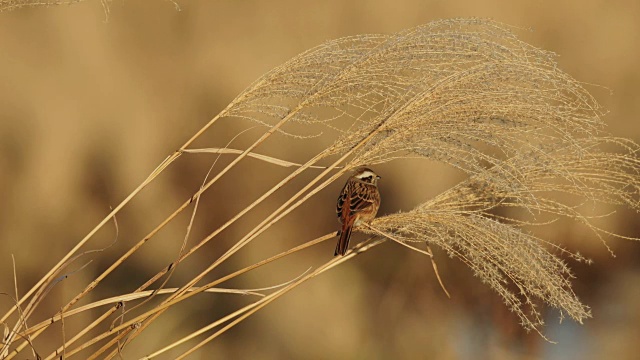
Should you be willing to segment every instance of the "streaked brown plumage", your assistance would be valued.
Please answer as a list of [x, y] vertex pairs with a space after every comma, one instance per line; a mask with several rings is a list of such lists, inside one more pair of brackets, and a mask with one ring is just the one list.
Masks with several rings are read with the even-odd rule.
[[339, 240], [336, 247], [334, 255], [344, 255], [348, 249], [349, 241], [353, 227], [358, 225], [363, 222], [369, 222], [374, 219], [380, 206], [380, 195], [377, 186], [377, 181], [381, 178], [370, 169], [366, 168], [360, 168], [348, 179], [338, 198], [337, 205], [337, 215], [342, 224]]

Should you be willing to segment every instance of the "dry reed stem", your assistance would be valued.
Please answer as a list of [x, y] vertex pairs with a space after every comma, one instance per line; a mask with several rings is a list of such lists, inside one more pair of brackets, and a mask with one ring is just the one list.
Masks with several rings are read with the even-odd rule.
[[[248, 153], [247, 156], [270, 163], [276, 165], [284, 167], [301, 167], [304, 165], [292, 162], [261, 154], [255, 153]], [[199, 149], [185, 149], [181, 151], [184, 153], [191, 153], [195, 154], [199, 153], [220, 154], [241, 154], [242, 150], [233, 149], [225, 148], [203, 148]], [[320, 166], [309, 166], [309, 168], [316, 169], [326, 169], [326, 167]]]
[[[59, 270], [65, 262], [109, 220], [141, 190], [153, 179], [172, 162], [180, 156], [181, 152], [178, 150], [160, 165], [161, 170], [156, 169], [148, 179], [144, 182], [106, 217], [62, 259], [45, 277], [52, 279], [55, 272]], [[287, 122], [287, 117], [275, 125], [229, 164], [193, 196], [180, 207], [158, 227], [151, 233], [154, 234], [169, 222], [190, 204], [193, 200], [199, 196], [205, 191], [256, 147], [277, 130], [279, 126]], [[142, 246], [149, 238], [145, 238], [132, 248], [94, 281], [82, 292], [66, 305], [64, 308], [66, 310], [85, 295], [91, 290], [114, 269], [122, 263], [127, 258]], [[225, 110], [215, 117], [181, 147], [186, 148], [224, 114]], [[32, 289], [28, 294], [32, 292], [36, 287], [41, 285], [42, 279]], [[23, 343], [13, 354], [17, 354], [24, 345]], [[36, 337], [40, 334], [37, 333], [32, 336]], [[11, 312], [4, 316], [9, 317]], [[233, 102], [228, 106], [230, 107], [234, 104]], [[13, 358], [10, 354], [8, 359]]]
[[[35, 1], [31, 0], [0, 0], [0, 12], [5, 12], [12, 11], [23, 8], [28, 7], [46, 7], [64, 5], [70, 5], [78, 3], [85, 1], [86, 0], [68, 0], [64, 1], [60, 0], [39, 0]], [[111, 0], [100, 0], [100, 4], [101, 3], [105, 12], [105, 16], [107, 16], [109, 12], [108, 4]]]
[[[261, 304], [258, 302], [254, 302], [223, 317], [208, 325], [157, 351], [144, 357], [144, 359], [150, 359], [157, 356], [178, 346], [195, 337], [215, 328], [228, 321], [252, 309]], [[372, 247], [366, 244], [371, 242], [372, 238], [364, 241], [355, 246], [348, 255], [357, 255], [356, 252], [359, 253], [363, 252]], [[301, 278], [291, 282], [291, 286], [296, 286], [305, 281], [305, 280]], [[375, 244], [376, 245], [383, 242], [383, 239]], [[298, 247], [297, 251], [303, 248]], [[291, 254], [288, 250], [286, 253]], [[304, 248], [309, 247], [305, 245]], [[366, 245], [367, 249], [364, 248]]]
[[[0, 320], [1, 323], [6, 320], [22, 303], [37, 291], [44, 291], [46, 283], [52, 281], [56, 273], [60, 271], [67, 262], [91, 237], [132, 199], [147, 185], [170, 163], [176, 159], [180, 153], [176, 153], [163, 161], [141, 185], [140, 185], [115, 208], [91, 231], [81, 240], [46, 274], [23, 296], [22, 300], [7, 312]], [[38, 297], [37, 293], [34, 299]], [[29, 304], [31, 308], [33, 304]]]
[[236, 325], [275, 300], [301, 284], [331, 269], [336, 266], [345, 262], [357, 255], [363, 253], [372, 248], [384, 242], [387, 239], [381, 239], [373, 241], [374, 238], [370, 238], [358, 244], [351, 249], [343, 256], [333, 258], [321, 266], [316, 270], [288, 286], [263, 298], [258, 301], [243, 308], [235, 313], [236, 315], [243, 314], [218, 331], [184, 353], [176, 359], [183, 359], [194, 351], [206, 344]]
[[434, 258], [433, 252], [428, 243], [427, 246], [427, 251], [419, 249], [407, 243], [397, 239], [393, 236], [378, 229], [366, 223], [362, 225], [367, 229], [368, 229], [377, 234], [392, 240], [397, 243], [412, 250], [423, 254], [429, 256], [435, 274], [441, 288], [447, 297], [451, 299], [451, 297], [443, 282], [441, 278], [436, 264]]
[[246, 267], [226, 276], [224, 276], [206, 285], [199, 287], [197, 290], [191, 291], [181, 297], [167, 303], [163, 303], [152, 309], [116, 327], [110, 329], [106, 332], [95, 337], [78, 347], [74, 349], [70, 355], [74, 354], [122, 330], [125, 330], [133, 326], [138, 326], [139, 323], [150, 316], [192, 296], [207, 290], [223, 282], [277, 260], [281, 258], [320, 243], [336, 236], [335, 232], [310, 241], [306, 243], [288, 250], [277, 255], [267, 259]]
[[[288, 250], [277, 255], [267, 259], [246, 267], [226, 276], [220, 278], [213, 282], [202, 287], [197, 291], [202, 292], [207, 291], [217, 285], [240, 275], [286, 256], [315, 245], [335, 237], [335, 232], [310, 241], [306, 243]], [[48, 326], [49, 322], [57, 321], [58, 317], [55, 317], [31, 328], [32, 331], [42, 326]], [[107, 318], [113, 312], [107, 312], [95, 321], [100, 322]], [[131, 321], [129, 324], [121, 324], [120, 329], [125, 329], [128, 326], [134, 325], [137, 321]], [[67, 345], [74, 343], [84, 333], [83, 332], [69, 341]], [[47, 359], [57, 356], [57, 353], [50, 355]], [[120, 307], [118, 306], [114, 306], [113, 311]], [[110, 332], [117, 331], [118, 329], [111, 329]], [[140, 320], [145, 316], [141, 316], [136, 320]], [[67, 316], [72, 313], [66, 312]], [[87, 308], [83, 310], [89, 310]]]
[[[103, 299], [81, 306], [75, 309], [60, 313], [47, 320], [25, 329], [20, 335], [24, 336], [54, 323], [81, 313], [86, 311], [107, 305], [115, 305], [144, 298], [149, 297], [153, 294], [161, 295], [175, 293], [179, 288], [164, 288], [159, 289], [137, 292]], [[220, 293], [246, 295], [265, 296], [257, 291], [266, 290], [270, 288], [252, 289], [238, 289], [216, 288], [209, 288], [202, 292], [215, 293]], [[197, 290], [197, 288], [191, 288], [189, 291]]]

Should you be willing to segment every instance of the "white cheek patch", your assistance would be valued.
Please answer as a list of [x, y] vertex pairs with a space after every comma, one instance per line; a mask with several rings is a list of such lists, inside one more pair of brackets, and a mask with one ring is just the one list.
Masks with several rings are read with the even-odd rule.
[[375, 174], [369, 171], [366, 171], [356, 177], [360, 178], [358, 179], [363, 179], [368, 177], [373, 178], [377, 177], [376, 176]]

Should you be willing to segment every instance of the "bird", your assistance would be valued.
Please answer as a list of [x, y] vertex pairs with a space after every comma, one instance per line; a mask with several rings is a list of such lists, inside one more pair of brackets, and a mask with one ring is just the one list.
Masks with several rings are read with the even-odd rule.
[[337, 215], [342, 225], [339, 234], [339, 239], [335, 251], [334, 256], [341, 255], [345, 255], [348, 248], [350, 238], [353, 227], [356, 227], [362, 223], [368, 223], [374, 219], [380, 207], [381, 199], [377, 184], [380, 177], [372, 170], [365, 167], [357, 169], [349, 178], [343, 188], [337, 200]]

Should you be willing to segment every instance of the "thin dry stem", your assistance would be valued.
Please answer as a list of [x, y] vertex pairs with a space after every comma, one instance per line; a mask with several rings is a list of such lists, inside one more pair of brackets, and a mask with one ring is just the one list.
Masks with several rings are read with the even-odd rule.
[[[304, 165], [284, 160], [273, 157], [255, 153], [248, 153], [247, 156], [270, 163], [276, 165], [284, 167], [300, 167]], [[233, 149], [225, 148], [203, 148], [199, 149], [185, 149], [181, 151], [184, 153], [192, 153], [196, 154], [199, 153], [222, 154], [241, 154], [242, 150]], [[313, 166], [313, 165], [308, 168], [319, 169], [327, 169], [323, 166]]]
[[277, 260], [281, 258], [320, 243], [336, 236], [336, 232], [333, 232], [286, 251], [270, 258], [246, 267], [226, 276], [224, 276], [204, 286], [200, 287], [196, 290], [188, 292], [173, 300], [167, 303], [163, 303], [152, 309], [105, 332], [91, 339], [74, 350], [74, 354], [118, 332], [132, 326], [137, 327], [141, 321], [156, 313], [202, 292], [214, 287], [223, 282]]
[[431, 263], [440, 286], [443, 291], [448, 298], [452, 298], [451, 297], [442, 280], [440, 276], [434, 259], [433, 252], [427, 243], [427, 251], [422, 250], [412, 246], [394, 237], [394, 236], [380, 230], [370, 225], [365, 223], [364, 226], [371, 231], [394, 241], [395, 242], [412, 250], [423, 254], [429, 256], [431, 260]]
[[180, 356], [176, 359], [183, 359], [194, 351], [211, 341], [228, 330], [275, 300], [301, 284], [331, 269], [336, 266], [345, 262], [357, 255], [363, 253], [372, 248], [384, 242], [384, 238], [373, 242], [374, 237], [362, 242], [349, 251], [343, 256], [333, 258], [326, 263], [322, 265], [316, 270], [288, 286], [259, 300], [255, 303], [249, 305], [235, 313], [237, 315], [242, 314], [236, 319]]

